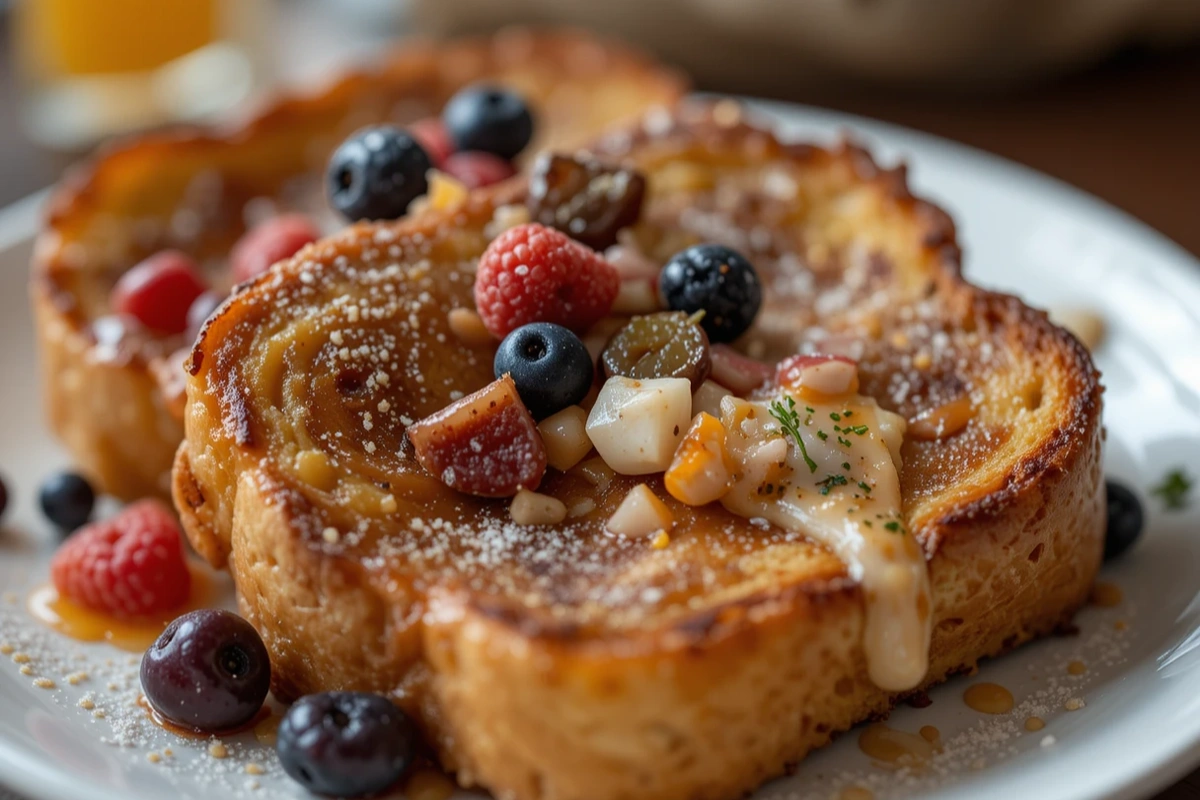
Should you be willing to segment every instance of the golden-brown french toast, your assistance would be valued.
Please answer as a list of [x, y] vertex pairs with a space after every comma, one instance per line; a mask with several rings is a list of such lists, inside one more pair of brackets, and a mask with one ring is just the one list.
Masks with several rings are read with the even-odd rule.
[[[763, 282], [763, 308], [737, 348], [767, 362], [812, 349], [847, 352], [857, 361], [861, 395], [909, 421], [898, 465], [902, 505], [896, 543], [917, 543], [929, 569], [921, 617], [933, 629], [924, 676], [902, 691], [879, 689], [863, 646], [870, 599], [845, 563], [802, 531], [736, 515], [717, 503], [689, 506], [664, 493], [662, 477], [614, 475], [589, 460], [568, 470], [547, 469], [537, 492], [561, 500], [571, 515], [558, 525], [517, 525], [506, 502], [458, 493], [419, 465], [409, 443], [410, 425], [492, 382], [494, 344], [452, 325], [453, 309], [473, 307], [472, 288], [480, 256], [528, 189], [518, 180], [470, 195], [464, 202], [387, 224], [361, 224], [313, 245], [236, 294], [208, 324], [192, 353], [183, 443], [174, 470], [174, 496], [191, 542], [215, 565], [229, 564], [242, 611], [263, 635], [272, 658], [275, 691], [284, 699], [335, 688], [383, 691], [418, 718], [444, 766], [462, 783], [518, 800], [728, 800], [778, 775], [840, 731], [891, 708], [898, 698], [1063, 625], [1084, 602], [1102, 557], [1101, 388], [1088, 354], [1073, 338], [1016, 298], [975, 288], [962, 278], [955, 229], [947, 214], [909, 194], [903, 169], [883, 170], [860, 148], [782, 144], [724, 102], [650, 116], [640, 128], [606, 138], [594, 151], [646, 175], [646, 199], [629, 241], [657, 265], [695, 242], [722, 241], [752, 259]], [[675, 521], [668, 537], [633, 538], [605, 530], [622, 499], [644, 481]]]
[[282, 96], [245, 123], [221, 130], [191, 129], [150, 134], [109, 149], [67, 177], [51, 198], [48, 217], [37, 241], [32, 286], [48, 418], [82, 470], [105, 491], [125, 499], [169, 493], [170, 462], [182, 436], [179, 349], [191, 343], [184, 334], [162, 335], [131, 327], [113, 312], [109, 294], [121, 274], [152, 254], [170, 247], [199, 260], [213, 289], [226, 292], [232, 284], [227, 268], [229, 251], [254, 217], [295, 210], [329, 218], [319, 179], [330, 151], [351, 131], [382, 120], [402, 124], [433, 115], [461, 87], [484, 79], [520, 90], [534, 107], [539, 127], [531, 149], [577, 146], [615, 123], [636, 118], [650, 106], [672, 104], [686, 89], [686, 81], [677, 73], [623, 47], [571, 31], [514, 29], [489, 37], [450, 42], [405, 44], [375, 69], [348, 75], [314, 94]]

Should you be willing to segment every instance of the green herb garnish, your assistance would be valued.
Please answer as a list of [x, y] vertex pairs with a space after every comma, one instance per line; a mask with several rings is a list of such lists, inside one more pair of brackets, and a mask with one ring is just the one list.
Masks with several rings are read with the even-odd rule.
[[867, 433], [869, 429], [867, 425], [859, 425], [846, 429], [854, 433], [861, 436]]
[[819, 491], [820, 495], [828, 495], [830, 491], [833, 487], [847, 485], [847, 480], [845, 476], [840, 474], [836, 475], [831, 474], [821, 481], [816, 484], [821, 487]]
[[1172, 511], [1182, 510], [1187, 507], [1189, 494], [1193, 484], [1191, 478], [1181, 469], [1175, 469], [1166, 474], [1161, 484], [1153, 489], [1152, 493], [1162, 498], [1165, 508]]
[[864, 492], [868, 494], [872, 491], [872, 487], [864, 481], [859, 481], [858, 485]]
[[893, 532], [898, 532], [902, 533], [903, 529], [901, 525], [898, 521], [893, 520], [887, 522], [884, 526], [888, 531]]
[[790, 397], [784, 397], [785, 404], [778, 401], [772, 401], [769, 406], [769, 413], [780, 425], [786, 435], [790, 435], [795, 441], [807, 466], [814, 473], [817, 469], [817, 464], [809, 456], [799, 430], [800, 426], [798, 415], [795, 409], [795, 401]]
[[837, 412], [831, 412], [829, 416], [832, 420], [836, 421], [840, 421], [842, 419], [841, 415]]
[[823, 441], [828, 440], [828, 435], [822, 430], [818, 430], [816, 436]]

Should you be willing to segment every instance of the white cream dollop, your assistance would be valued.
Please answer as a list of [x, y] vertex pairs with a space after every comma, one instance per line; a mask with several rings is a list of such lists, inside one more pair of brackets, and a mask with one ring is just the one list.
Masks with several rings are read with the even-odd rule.
[[[906, 691], [919, 685], [927, 672], [932, 613], [929, 580], [923, 551], [904, 525], [897, 467], [905, 423], [901, 417], [878, 407], [874, 400], [856, 395], [820, 403], [798, 399], [782, 392], [773, 400], [749, 401], [727, 396], [720, 402], [728, 452], [737, 467], [734, 485], [721, 500], [727, 509], [747, 517], [761, 517], [787, 529], [802, 532], [830, 548], [846, 564], [851, 578], [859, 582], [867, 605], [863, 644], [871, 680], [887, 691]], [[800, 441], [786, 433], [771, 412], [773, 407], [794, 412]]]

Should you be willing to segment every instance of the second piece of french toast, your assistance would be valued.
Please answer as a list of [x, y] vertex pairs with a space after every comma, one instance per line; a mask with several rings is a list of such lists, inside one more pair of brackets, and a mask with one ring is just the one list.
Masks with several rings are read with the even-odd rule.
[[[627, 240], [656, 264], [697, 241], [724, 241], [753, 260], [765, 286], [762, 312], [738, 347], [765, 361], [813, 350], [846, 352], [857, 361], [862, 394], [909, 421], [898, 466], [903, 505], [897, 536], [912, 536], [927, 559], [929, 592], [921, 616], [933, 632], [923, 676], [903, 689], [881, 689], [864, 646], [870, 597], [841, 560], [803, 534], [732, 514], [717, 503], [692, 508], [668, 496], [659, 477], [627, 477], [589, 466], [547, 473], [538, 491], [562, 499], [573, 515], [557, 526], [518, 526], [505, 503], [454, 492], [418, 464], [405, 437], [410, 425], [491, 382], [494, 343], [457, 338], [447, 314], [471, 305], [477, 260], [527, 190], [518, 182], [471, 194], [463, 203], [390, 224], [359, 225], [312, 246], [241, 291], [211, 320], [191, 355], [185, 440], [174, 467], [175, 497], [191, 542], [214, 564], [230, 566], [243, 612], [265, 637], [280, 698], [342, 687], [384, 692], [417, 717], [444, 765], [462, 783], [518, 800], [729, 800], [780, 774], [836, 733], [890, 708], [899, 698], [1065, 624], [1087, 597], [1102, 551], [1101, 390], [1089, 356], [1073, 338], [1013, 297], [977, 289], [961, 278], [954, 228], [946, 214], [909, 194], [902, 170], [883, 171], [861, 149], [784, 145], [723, 103], [659, 116], [596, 147], [600, 155], [638, 168], [649, 180], [645, 205]], [[668, 541], [620, 537], [605, 525], [626, 494], [644, 480], [675, 518]]]
[[120, 277], [142, 260], [164, 249], [179, 250], [202, 264], [211, 288], [224, 293], [232, 283], [228, 258], [235, 241], [264, 213], [304, 212], [321, 222], [330, 217], [319, 180], [330, 153], [346, 135], [363, 126], [385, 122], [405, 124], [437, 114], [448, 98], [465, 85], [485, 81], [515, 88], [533, 104], [540, 125], [530, 151], [585, 143], [610, 126], [637, 117], [653, 105], [674, 103], [687, 87], [681, 75], [628, 48], [567, 29], [510, 29], [494, 35], [447, 42], [407, 42], [374, 67], [347, 74], [312, 93], [280, 95], [245, 123], [219, 129], [184, 129], [151, 133], [113, 146], [70, 174], [55, 190], [36, 247], [31, 285], [47, 417], [80, 469], [102, 490], [126, 500], [169, 493], [170, 464], [183, 433], [177, 409], [180, 349], [191, 342], [183, 333], [164, 334], [135, 325], [116, 313], [109, 296]]

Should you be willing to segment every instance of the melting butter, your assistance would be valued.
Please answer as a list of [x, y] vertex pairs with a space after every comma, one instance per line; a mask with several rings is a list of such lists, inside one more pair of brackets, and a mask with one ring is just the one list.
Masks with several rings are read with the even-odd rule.
[[[887, 691], [904, 691], [918, 686], [927, 672], [932, 613], [929, 580], [923, 551], [904, 525], [897, 467], [905, 423], [901, 417], [878, 407], [872, 399], [854, 395], [831, 403], [815, 403], [781, 395], [773, 400], [750, 401], [728, 396], [720, 403], [729, 454], [737, 465], [734, 485], [721, 501], [730, 511], [748, 517], [761, 517], [786, 529], [802, 532], [829, 547], [847, 566], [850, 576], [860, 584], [867, 604], [863, 644], [871, 680]], [[776, 410], [787, 410], [790, 398], [801, 441], [797, 442], [771, 413], [774, 402]]]

